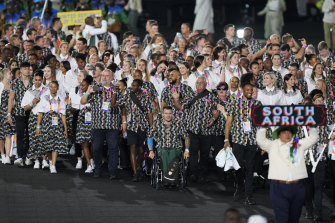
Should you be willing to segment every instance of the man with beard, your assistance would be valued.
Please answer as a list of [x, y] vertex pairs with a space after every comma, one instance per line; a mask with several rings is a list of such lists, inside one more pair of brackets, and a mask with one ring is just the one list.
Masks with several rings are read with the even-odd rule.
[[169, 81], [169, 85], [163, 89], [161, 96], [161, 106], [162, 110], [165, 106], [171, 106], [173, 109], [173, 117], [176, 118], [183, 118], [184, 114], [182, 110], [174, 106], [172, 94], [172, 90], [174, 90], [178, 92], [179, 96], [179, 100], [181, 104], [183, 106], [190, 102], [194, 95], [192, 88], [187, 85], [181, 83], [181, 73], [176, 69], [172, 69], [169, 74], [168, 81]]
[[[241, 168], [236, 171], [236, 190], [234, 194], [234, 200], [238, 201], [242, 198], [242, 194], [243, 182], [245, 182], [245, 195], [246, 197], [245, 204], [250, 205], [255, 204], [252, 194], [253, 169], [254, 167], [255, 159], [257, 148], [255, 137], [256, 135], [256, 128], [252, 126], [251, 113], [251, 107], [254, 105], [260, 105], [260, 102], [252, 99], [253, 87], [249, 82], [243, 82], [242, 85], [243, 96], [235, 100], [233, 100], [228, 111], [227, 116], [225, 131], [225, 141], [224, 150], [231, 146], [230, 145], [229, 137], [231, 133], [233, 145], [233, 152], [240, 166], [242, 167], [245, 161], [245, 168]], [[244, 176], [243, 169], [245, 169], [245, 174]]]

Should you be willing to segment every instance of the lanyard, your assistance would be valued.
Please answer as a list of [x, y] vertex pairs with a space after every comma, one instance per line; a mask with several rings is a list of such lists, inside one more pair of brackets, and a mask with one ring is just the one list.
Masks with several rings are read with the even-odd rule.
[[213, 103], [208, 99], [205, 97], [203, 97], [203, 100], [207, 101], [210, 105], [212, 107], [213, 107]]
[[[178, 88], [178, 93], [180, 93], [180, 88], [181, 90], [180, 83], [177, 88]], [[175, 85], [173, 85], [172, 89], [173, 87], [173, 90], [177, 90], [175, 88]]]
[[[240, 98], [240, 109], [241, 119], [243, 122], [243, 111], [242, 108], [243, 110], [242, 102], [242, 98]], [[250, 105], [248, 113], [248, 117], [250, 120], [251, 116], [251, 106], [252, 108], [253, 99], [251, 99], [250, 104]]]
[[334, 99], [334, 94], [332, 86], [330, 84], [330, 90], [332, 99]]
[[[234, 69], [230, 68], [229, 69], [229, 70], [233, 77], [234, 77], [235, 67]], [[240, 70], [237, 66], [236, 70], [238, 74], [238, 77], [240, 77]]]
[[231, 104], [229, 102], [220, 98], [220, 101], [226, 104]]
[[[133, 112], [137, 106], [135, 103], [132, 109]], [[141, 101], [141, 97], [137, 99], [139, 99], [139, 101]]]
[[[60, 100], [58, 97], [58, 103], [57, 110], [57, 114], [59, 114], [60, 104]], [[52, 107], [52, 103], [50, 99], [49, 98], [50, 112], [51, 113], [53, 113]]]
[[154, 77], [158, 84], [160, 84], [160, 81], [158, 79], [156, 74], [155, 73]]
[[[106, 99], [105, 92], [105, 88], [103, 85], [103, 101], [107, 100]], [[109, 92], [109, 100], [111, 100], [111, 89]]]

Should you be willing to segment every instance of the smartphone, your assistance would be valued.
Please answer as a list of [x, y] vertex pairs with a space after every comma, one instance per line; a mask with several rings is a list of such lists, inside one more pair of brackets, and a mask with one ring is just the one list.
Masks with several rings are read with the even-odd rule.
[[95, 85], [94, 87], [93, 85], [93, 90], [96, 92], [102, 92], [103, 91], [103, 87], [101, 86]]

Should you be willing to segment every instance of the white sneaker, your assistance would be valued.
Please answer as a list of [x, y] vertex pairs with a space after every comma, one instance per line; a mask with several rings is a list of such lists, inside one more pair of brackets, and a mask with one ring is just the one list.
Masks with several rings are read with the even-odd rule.
[[20, 166], [24, 166], [22, 158], [18, 158], [14, 161], [14, 165]]
[[49, 168], [49, 162], [48, 164], [47, 160], [43, 160], [42, 163], [42, 169]]
[[3, 163], [6, 164], [11, 164], [11, 160], [10, 157], [6, 156], [8, 157], [5, 157]]
[[6, 157], [5, 155], [1, 155], [1, 159], [3, 165], [4, 163], [5, 165]]
[[56, 168], [54, 165], [50, 165], [50, 173], [53, 173], [51, 174], [56, 173], [57, 173]]
[[88, 165], [86, 170], [85, 173], [93, 173], [93, 169], [91, 165]]
[[77, 164], [76, 165], [76, 169], [82, 169], [82, 160], [78, 160]]
[[94, 171], [95, 168], [95, 164], [93, 159], [90, 159], [91, 166]]
[[40, 168], [40, 164], [39, 160], [35, 160], [35, 163], [33, 168], [35, 169], [39, 169]]
[[25, 163], [28, 167], [29, 166], [33, 164], [32, 160], [28, 158], [26, 158]]

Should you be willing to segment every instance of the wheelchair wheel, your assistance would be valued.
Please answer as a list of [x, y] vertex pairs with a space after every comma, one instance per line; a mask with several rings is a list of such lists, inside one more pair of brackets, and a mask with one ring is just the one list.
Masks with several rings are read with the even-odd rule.
[[186, 175], [187, 169], [187, 161], [184, 160], [182, 156], [182, 159], [180, 163], [180, 170], [179, 172], [180, 176], [180, 180], [179, 178], [180, 185], [179, 185], [181, 189], [184, 189], [186, 187], [187, 183]]

